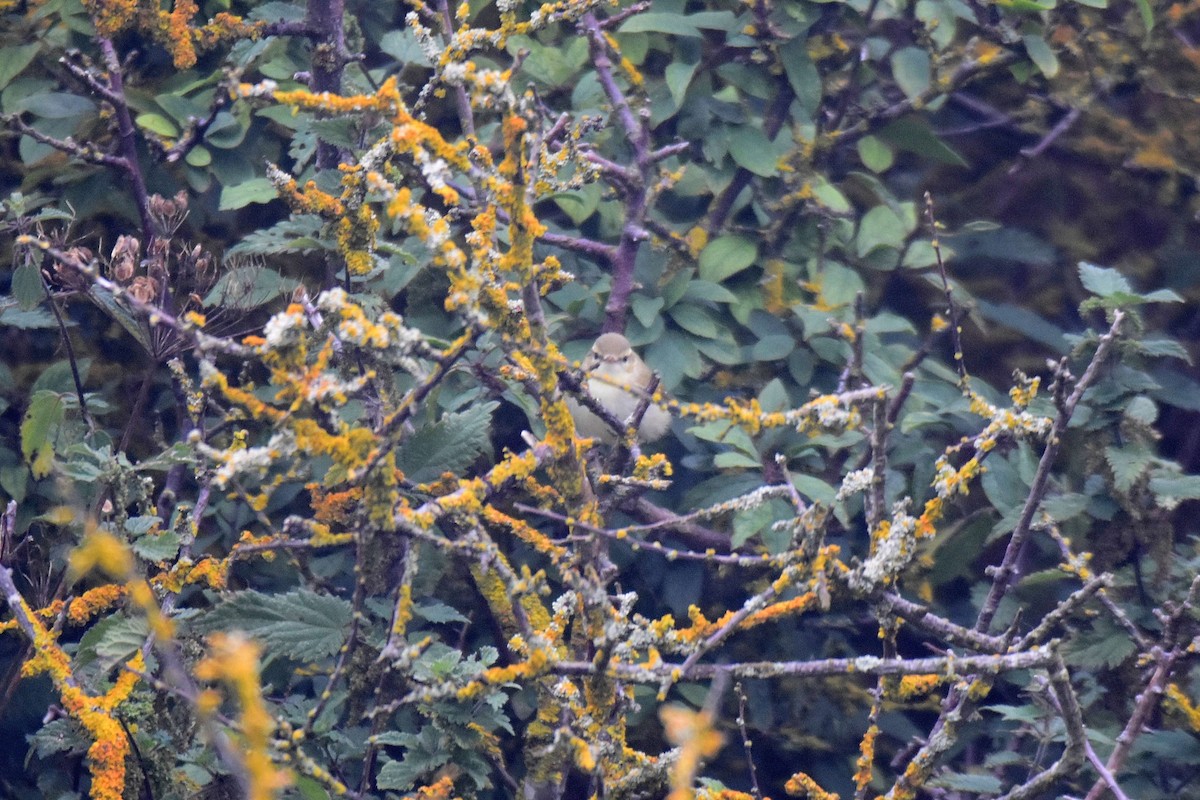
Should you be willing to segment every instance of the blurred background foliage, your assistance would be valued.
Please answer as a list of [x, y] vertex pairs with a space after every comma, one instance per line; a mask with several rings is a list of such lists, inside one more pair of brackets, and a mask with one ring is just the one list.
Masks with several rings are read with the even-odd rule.
[[[236, 13], [257, 35], [195, 35], [196, 59], [188, 64], [152, 5], [140, 7], [146, 21], [97, 36], [108, 5], [47, 0], [6, 3], [0, 38], [1, 185], [10, 258], [0, 272], [0, 497], [19, 503], [13, 538], [2, 553], [32, 607], [77, 594], [65, 564], [82, 531], [54, 516], [64, 503], [113, 514], [147, 570], [176, 562], [181, 541], [144, 537], [157, 515], [169, 529], [176, 504], [195, 504], [207, 468], [182, 441], [195, 418], [207, 418], [205, 441], [224, 449], [240, 435], [262, 446], [272, 431], [260, 421], [187, 406], [198, 368], [183, 340], [52, 260], [31, 260], [14, 244], [19, 234], [40, 236], [82, 257], [136, 298], [205, 313], [209, 334], [251, 335], [294, 298], [344, 284], [373, 319], [391, 309], [438, 347], [464, 333], [464, 318], [445, 309], [448, 281], [422, 237], [384, 218], [368, 272], [350, 276], [330, 220], [284, 201], [268, 163], [337, 196], [343, 176], [335, 162], [355, 163], [389, 128], [379, 114], [299, 111], [238, 87], [272, 80], [279, 90], [331, 87], [342, 95], [371, 95], [393, 77], [412, 112], [452, 142], [468, 137], [500, 156], [505, 101], [480, 99], [463, 114], [458, 67], [503, 71], [529, 122], [566, 156], [537, 175], [534, 212], [547, 229], [536, 248], [574, 276], [545, 295], [546, 323], [568, 358], [580, 359], [600, 330], [622, 330], [681, 402], [756, 399], [767, 412], [798, 407], [815, 394], [913, 381], [889, 443], [886, 501], [928, 499], [938, 455], [981, 427], [960, 390], [933, 239], [938, 241], [962, 317], [963, 360], [978, 392], [999, 405], [1018, 370], [1048, 377], [1060, 357], [1081, 371], [1112, 307], [1132, 310], [1125, 343], [1075, 417], [1045, 508], [1097, 570], [1110, 570], [1124, 612], [1153, 639], [1156, 606], [1183, 599], [1195, 565], [1200, 386], [1191, 359], [1199, 333], [1200, 3], [1147, 0], [883, 0], [739, 2], [668, 0], [610, 6], [467, 3], [458, 22], [494, 30], [509, 10], [551, 21], [450, 59], [404, 19], [412, 12], [427, 26], [455, 8], [348, 2], [343, 18], [345, 60], [330, 71], [310, 5], [205, 1], [190, 23]], [[319, 699], [351, 615], [355, 553], [340, 549], [233, 562], [228, 585], [244, 596], [187, 586], [179, 596], [184, 654], [196, 658], [204, 632], [239, 626], [265, 641], [264, 682], [276, 717], [300, 728], [318, 706], [311, 756], [350, 785], [372, 785], [363, 712], [392, 691], [361, 656], [329, 704]], [[864, 464], [865, 434], [853, 428], [816, 435], [680, 420], [661, 449], [676, 467], [670, 488], [649, 499], [679, 515], [783, 480], [836, 514], [829, 540], [864, 558], [869, 544], [862, 500], [836, 496], [844, 474]], [[496, 764], [520, 771], [518, 749], [539, 700], [527, 685], [469, 706], [443, 699], [395, 710], [383, 740], [378, 790], [409, 791], [453, 764], [459, 792], [513, 797]], [[763, 791], [775, 797], [798, 770], [848, 797], [872, 698], [868, 682], [842, 677], [747, 681], [747, 718]], [[497, 378], [506, 345], [488, 333], [428, 399], [397, 459], [414, 484], [481, 472], [543, 425], [529, 388]], [[1029, 494], [1040, 446], [1013, 441], [991, 454], [979, 490], [960, 500], [904, 581], [904, 592], [957, 623], [971, 625], [1014, 517]], [[84, 735], [60, 714], [48, 680], [20, 680], [28, 647], [11, 632], [0, 643], [4, 791], [12, 796], [67, 798], [86, 792]], [[1028, 672], [998, 679], [989, 710], [971, 722], [937, 792], [999, 793], [1061, 745], [1054, 713], [1033, 701]], [[511, 653], [465, 566], [427, 547], [416, 584], [420, 630], [438, 640], [417, 671], [463, 681]], [[232, 782], [178, 698], [146, 691], [124, 712], [141, 772], [126, 797], [235, 797]], [[1069, 667], [1101, 749], [1110, 746], [1144, 685], [1138, 644], [1109, 617], [1086, 612], [1063, 627]], [[613, 546], [619, 584], [648, 619], [697, 607], [714, 620], [772, 576]], [[879, 653], [878, 620], [867, 603], [834, 603], [830, 610], [732, 636], [721, 659], [777, 661]], [[282, 466], [265, 508], [214, 491], [190, 552], [228, 554], [242, 531], [310, 512], [323, 463], [306, 476]], [[1160, 711], [1121, 777], [1130, 796], [1198, 796], [1196, 730]], [[1050, 539], [1031, 547], [993, 630], [1033, 625], [1076, 587]], [[136, 615], [119, 612], [62, 634], [81, 670], [103, 673], [141, 644]], [[885, 705], [874, 790], [884, 791], [939, 712], [935, 701]], [[786, 551], [793, 506], [778, 499], [719, 518], [712, 526], [743, 552]], [[628, 739], [650, 753], [665, 749], [652, 689], [638, 689]], [[365, 588], [364, 648], [377, 654], [392, 610], [387, 581]], [[705, 773], [747, 790], [745, 758], [729, 745]], [[265, 380], [261, 364], [217, 361], [231, 380]], [[509, 537], [503, 543], [514, 562], [545, 566], [542, 556]], [[311, 624], [292, 637], [273, 626], [303, 606]], [[707, 687], [684, 682], [672, 697], [699, 707]], [[419, 164], [407, 176], [416, 195], [437, 206]], [[901, 633], [899, 655], [926, 656], [927, 641]], [[122, 235], [146, 244], [154, 232], [160, 252], [121, 251]], [[291, 793], [324, 797], [321, 781], [305, 779]], [[640, 517], [613, 501], [610, 525]], [[114, 158], [136, 158], [142, 189]], [[120, 102], [104, 96], [117, 64]], [[1199, 685], [1185, 671], [1176, 679], [1193, 698]], [[1094, 776], [1079, 774], [1069, 791], [1084, 793]], [[628, 103], [626, 125], [607, 80]]]

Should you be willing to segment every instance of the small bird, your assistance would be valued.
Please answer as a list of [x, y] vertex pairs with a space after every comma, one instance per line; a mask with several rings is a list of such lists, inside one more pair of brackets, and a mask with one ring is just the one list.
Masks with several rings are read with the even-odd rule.
[[[633, 413], [655, 374], [633, 350], [628, 340], [620, 333], [605, 333], [598, 338], [581, 365], [588, 379], [584, 383], [585, 390], [618, 419], [625, 422]], [[579, 434], [611, 444], [616, 441], [617, 435], [610, 426], [573, 398], [568, 397], [567, 401]], [[642, 418], [638, 428], [638, 439], [644, 443], [660, 439], [668, 430], [671, 420], [670, 414], [651, 402]]]

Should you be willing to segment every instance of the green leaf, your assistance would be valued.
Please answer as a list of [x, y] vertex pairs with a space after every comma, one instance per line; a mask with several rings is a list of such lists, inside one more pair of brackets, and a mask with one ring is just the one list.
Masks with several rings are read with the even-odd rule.
[[812, 501], [826, 505], [832, 505], [837, 495], [837, 490], [826, 482], [812, 475], [798, 474], [792, 474], [792, 484], [801, 495]]
[[166, 531], [161, 533], [152, 533], [141, 536], [134, 539], [131, 546], [136, 555], [140, 558], [153, 563], [157, 563], [174, 559], [178, 552], [181, 544], [181, 537], [176, 531]]
[[213, 160], [211, 152], [202, 146], [197, 146], [190, 149], [185, 159], [186, 163], [192, 167], [201, 168], [209, 166]]
[[1153, 453], [1146, 449], [1135, 446], [1123, 448], [1111, 446], [1105, 449], [1105, 458], [1113, 473], [1115, 488], [1122, 493], [1128, 493], [1141, 475], [1145, 472], [1153, 460]]
[[200, 631], [242, 630], [262, 643], [268, 654], [305, 661], [327, 657], [337, 653], [344, 641], [352, 614], [351, 604], [347, 600], [302, 589], [280, 595], [246, 591], [236, 593], [205, 616], [197, 617], [194, 623]]
[[219, 210], [236, 210], [252, 204], [265, 204], [277, 199], [276, 189], [269, 179], [260, 177], [251, 179], [236, 185], [223, 187], [221, 193], [219, 203]]
[[296, 214], [278, 222], [271, 227], [255, 231], [248, 234], [226, 252], [227, 257], [237, 255], [276, 255], [288, 253], [307, 253], [319, 250], [333, 250], [336, 246], [333, 242], [320, 238], [325, 224], [318, 216], [310, 214]]
[[249, 127], [249, 114], [236, 115], [227, 111], [221, 111], [215, 117], [213, 122], [205, 132], [204, 142], [212, 147], [225, 150], [239, 147], [244, 140]]
[[1059, 72], [1059, 63], [1057, 57], [1041, 34], [1029, 34], [1022, 38], [1027, 54], [1043, 75], [1048, 78], [1052, 78]]
[[1087, 669], [1099, 667], [1114, 668], [1136, 653], [1136, 645], [1123, 631], [1119, 631], [1109, 624], [1101, 624], [1095, 630], [1077, 635], [1068, 642], [1064, 654], [1069, 665]]
[[785, 358], [795, 349], [795, 340], [791, 335], [777, 334], [764, 337], [750, 347], [749, 354], [751, 359], [755, 361], [773, 361]]
[[894, 152], [891, 147], [873, 135], [868, 135], [861, 138], [856, 144], [856, 148], [864, 166], [876, 173], [882, 173], [891, 167], [894, 162]]
[[682, 106], [686, 93], [698, 66], [698, 62], [689, 64], [678, 62], [673, 62], [665, 68], [664, 75], [666, 84], [676, 107]]
[[900, 148], [937, 162], [955, 166], [967, 167], [968, 163], [964, 158], [938, 138], [925, 118], [916, 115], [912, 115], [893, 122], [876, 133], [879, 138]]
[[468, 623], [469, 619], [452, 607], [443, 603], [435, 601], [429, 601], [414, 605], [414, 613], [429, 622], [434, 623]]
[[256, 308], [265, 304], [291, 289], [294, 283], [286, 280], [276, 271], [258, 266], [232, 268], [223, 274], [204, 299], [204, 306], [247, 310]]
[[778, 174], [776, 158], [773, 145], [759, 127], [739, 127], [730, 131], [729, 153], [738, 165], [761, 177], [771, 177]]
[[95, 104], [88, 98], [64, 92], [48, 92], [23, 98], [15, 104], [15, 112], [28, 112], [47, 119], [65, 119], [82, 116], [91, 113], [95, 110]]
[[1147, 36], [1152, 32], [1155, 26], [1154, 11], [1148, 0], [1135, 0], [1135, 5], [1137, 8], [1144, 27], [1145, 27]]
[[861, 220], [856, 240], [856, 248], [858, 256], [862, 258], [882, 246], [898, 250], [903, 247], [908, 231], [905, 222], [888, 205], [879, 205], [869, 210]]
[[45, 293], [40, 272], [35, 263], [24, 263], [13, 272], [12, 281], [12, 293], [21, 310], [29, 311], [37, 307], [45, 297]]
[[823, 96], [823, 88], [821, 74], [809, 55], [805, 37], [798, 36], [779, 46], [779, 53], [787, 79], [793, 90], [801, 107], [811, 115], [817, 110]]
[[756, 261], [758, 254], [757, 245], [749, 239], [736, 235], [729, 235], [719, 237], [707, 245], [699, 255], [699, 275], [701, 279], [718, 283], [750, 266]]
[[760, 469], [762, 465], [760, 461], [745, 455], [739, 452], [729, 451], [718, 453], [714, 458], [714, 465], [718, 468], [722, 469], [741, 468]]
[[909, 100], [915, 100], [930, 88], [931, 80], [931, 62], [929, 54], [923, 49], [915, 47], [904, 47], [893, 54], [891, 60], [893, 76], [897, 84]]
[[383, 35], [379, 41], [379, 47], [381, 51], [395, 59], [401, 64], [410, 64], [423, 67], [429, 67], [433, 65], [420, 46], [414, 33], [409, 28], [403, 28], [399, 30], [392, 30]]
[[94, 284], [89, 291], [89, 297], [134, 338], [143, 348], [148, 353], [153, 352], [153, 347], [147, 323], [118, 300], [107, 290]]
[[1124, 416], [1129, 419], [1145, 425], [1151, 425], [1157, 420], [1159, 413], [1158, 407], [1154, 400], [1143, 395], [1132, 398], [1124, 410]]
[[663, 297], [649, 297], [639, 294], [633, 296], [631, 300], [631, 309], [636, 319], [646, 328], [650, 328], [659, 317], [664, 305]]
[[155, 113], [142, 113], [135, 118], [135, 122], [138, 126], [159, 136], [173, 138], [179, 136], [180, 130], [172, 120], [162, 115]]
[[682, 299], [718, 303], [738, 303], [738, 297], [733, 293], [720, 284], [709, 281], [696, 279], [688, 282]]
[[4, 88], [30, 64], [41, 48], [41, 44], [33, 43], [32, 44], [18, 45], [6, 47], [0, 50], [0, 89]]
[[816, 176], [813, 181], [812, 188], [814, 198], [820, 206], [836, 214], [846, 214], [850, 212], [852, 207], [849, 201], [841, 191], [821, 176]]
[[34, 479], [45, 478], [50, 472], [53, 456], [53, 446], [54, 434], [64, 415], [64, 401], [59, 393], [48, 391], [38, 391], [33, 396], [20, 428], [22, 454], [29, 465]]
[[[36, 308], [28, 310], [22, 310], [14, 303], [5, 304], [6, 298], [0, 297], [0, 325], [26, 330], [56, 328], [58, 327], [57, 322], [50, 312], [42, 308]], [[73, 320], [63, 319], [64, 325], [71, 327], [77, 325]]]
[[437, 422], [420, 428], [400, 445], [396, 452], [397, 465], [411, 482], [422, 483], [435, 480], [445, 472], [460, 472], [490, 448], [491, 414], [499, 405], [495, 402], [485, 402], [473, 406], [462, 412], [444, 414]]
[[946, 772], [940, 774], [928, 781], [928, 785], [971, 794], [1000, 794], [1004, 789], [1004, 785], [999, 778], [989, 774], [975, 774]]
[[1156, 495], [1181, 500], [1193, 500], [1200, 499], [1200, 475], [1188, 475], [1167, 474], [1150, 478], [1149, 487]]
[[78, 660], [82, 664], [86, 664], [98, 658], [104, 663], [109, 664], [127, 660], [142, 647], [148, 634], [148, 626], [144, 616], [131, 617], [119, 612], [102, 619], [90, 628], [80, 639]]
[[709, 339], [717, 338], [720, 334], [721, 329], [708, 311], [696, 305], [685, 303], [680, 303], [670, 308], [667, 312], [680, 327], [693, 335]]
[[602, 190], [597, 184], [590, 184], [579, 189], [567, 192], [559, 192], [548, 197], [577, 225], [581, 224], [593, 215], [597, 209], [602, 198]]
[[1079, 278], [1084, 288], [1091, 293], [1101, 297], [1108, 297], [1118, 293], [1130, 295], [1135, 294], [1134, 290], [1126, 278], [1118, 270], [1098, 266], [1087, 262], [1079, 262], [1078, 269]]
[[685, 36], [700, 37], [702, 32], [689, 19], [687, 15], [674, 13], [660, 12], [648, 12], [631, 17], [621, 24], [617, 31], [621, 33], [662, 33], [677, 36]]
[[[71, 362], [64, 358], [44, 369], [38, 377], [30, 391], [31, 396], [43, 391], [54, 392], [60, 394], [74, 394], [75, 386]], [[86, 383], [92, 359], [79, 359], [75, 367], [79, 373], [81, 380]]]

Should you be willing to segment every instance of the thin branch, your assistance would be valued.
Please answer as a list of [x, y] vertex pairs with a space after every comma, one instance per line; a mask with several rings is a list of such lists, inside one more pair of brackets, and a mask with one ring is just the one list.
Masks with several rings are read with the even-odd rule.
[[982, 632], [988, 629], [1015, 572], [1018, 556], [1030, 532], [1034, 517], [1045, 495], [1050, 475], [1068, 425], [1081, 398], [1094, 381], [1114, 344], [1124, 319], [1124, 313], [1115, 310], [1109, 331], [1100, 338], [1097, 348], [1088, 366], [1071, 393], [1063, 402], [1047, 437], [1046, 444], [1017, 523], [1010, 537], [1003, 559], [994, 571], [992, 585], [978, 615], [975, 628]]

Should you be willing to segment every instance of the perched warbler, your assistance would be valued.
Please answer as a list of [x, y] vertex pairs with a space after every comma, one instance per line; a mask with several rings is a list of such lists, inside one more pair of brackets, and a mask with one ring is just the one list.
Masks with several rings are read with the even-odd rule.
[[[582, 367], [586, 377], [583, 388], [615, 417], [624, 422], [631, 417], [655, 374], [634, 351], [626, 338], [619, 333], [605, 333], [598, 338], [583, 362]], [[568, 397], [567, 401], [579, 434], [612, 445], [618, 436], [606, 423], [573, 398]], [[642, 418], [638, 428], [638, 439], [644, 443], [660, 439], [668, 430], [671, 420], [670, 414], [651, 402]]]

